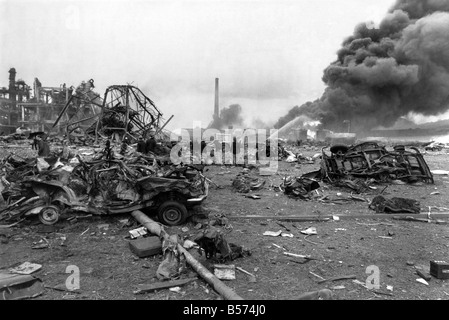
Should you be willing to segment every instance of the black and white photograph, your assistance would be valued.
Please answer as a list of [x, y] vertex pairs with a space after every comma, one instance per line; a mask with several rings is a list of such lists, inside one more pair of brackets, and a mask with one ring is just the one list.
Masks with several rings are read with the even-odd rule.
[[150, 314], [156, 308], [170, 317], [279, 318], [280, 304], [299, 316], [298, 300], [407, 301], [449, 300], [449, 0], [0, 0], [0, 300], [105, 301], [171, 301], [128, 309], [129, 317], [137, 308]]

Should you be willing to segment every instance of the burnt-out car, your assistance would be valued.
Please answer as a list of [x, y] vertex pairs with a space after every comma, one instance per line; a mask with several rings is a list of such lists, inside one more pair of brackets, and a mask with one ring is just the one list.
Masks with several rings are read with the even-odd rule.
[[446, 146], [446, 145], [442, 143], [433, 142], [426, 146], [425, 145], [425, 150], [428, 151], [442, 151]]
[[433, 175], [419, 150], [415, 147], [407, 148], [403, 146], [396, 146], [392, 152], [374, 142], [367, 142], [349, 147], [342, 145], [336, 145], [330, 148], [330, 155], [325, 152], [325, 147], [322, 151], [322, 159], [321, 170], [324, 177], [332, 182], [342, 179], [351, 178], [359, 178], [374, 179], [380, 182], [386, 182], [394, 180], [401, 180], [410, 183], [421, 181], [428, 183], [434, 183]]
[[74, 168], [67, 186], [60, 181], [46, 181], [36, 178], [24, 180], [23, 197], [30, 199], [22, 204], [25, 204], [11, 213], [11, 218], [17, 218], [21, 216], [38, 215], [40, 220], [43, 224], [52, 225], [56, 223], [61, 215], [82, 212], [95, 215], [108, 215], [130, 213], [136, 210], [141, 210], [148, 214], [156, 214], [160, 222], [169, 226], [175, 226], [183, 224], [192, 213], [191, 208], [201, 204], [207, 198], [209, 190], [208, 182], [202, 171], [194, 166], [183, 166], [161, 169], [157, 172], [153, 172], [147, 168], [140, 166], [141, 171], [147, 170], [147, 174], [139, 177], [137, 167], [129, 167], [118, 161], [98, 161], [94, 163], [84, 163]]

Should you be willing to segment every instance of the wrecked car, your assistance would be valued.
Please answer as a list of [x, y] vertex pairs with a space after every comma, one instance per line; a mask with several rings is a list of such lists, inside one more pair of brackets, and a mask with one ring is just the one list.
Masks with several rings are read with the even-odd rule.
[[439, 152], [443, 150], [446, 146], [445, 144], [436, 142], [433, 142], [426, 146], [425, 145], [425, 150], [428, 151], [437, 151]]
[[401, 180], [408, 183], [414, 183], [419, 181], [434, 184], [433, 176], [428, 166], [419, 150], [412, 146], [409, 151], [405, 146], [396, 146], [393, 151], [388, 151], [385, 147], [381, 146], [374, 142], [367, 142], [350, 147], [343, 145], [336, 145], [330, 148], [331, 156], [325, 152], [326, 147], [322, 149], [322, 156], [321, 171], [325, 178], [331, 182], [335, 182], [342, 179], [353, 178], [374, 179], [379, 182], [388, 182], [394, 180]]
[[[80, 162], [70, 174], [60, 168], [51, 172], [56, 176], [52, 178], [46, 170], [44, 174], [19, 179], [2, 192], [12, 204], [0, 211], [0, 219], [4, 218], [8, 220], [17, 219], [31, 215], [38, 215], [40, 220], [44, 224], [51, 225], [56, 223], [61, 215], [76, 212], [81, 212], [97, 215], [104, 215], [129, 213], [135, 210], [141, 210], [150, 214], [156, 212], [160, 222], [169, 226], [180, 225], [189, 217], [190, 213], [188, 209], [201, 204], [208, 196], [208, 182], [202, 174], [202, 169], [194, 166], [183, 166], [151, 167], [143, 163], [131, 163], [118, 160], [100, 160], [92, 162]], [[63, 180], [60, 175], [69, 175]]]
[[[180, 225], [188, 218], [190, 214], [188, 209], [200, 204], [207, 198], [209, 186], [206, 178], [202, 175], [201, 170], [194, 166], [169, 167], [165, 169], [154, 170], [149, 167], [134, 165], [127, 166], [117, 161], [112, 167], [104, 169], [97, 169], [98, 163], [89, 168], [89, 164], [84, 163], [79, 167], [74, 169], [74, 188], [89, 189], [79, 194], [88, 194], [87, 205], [73, 206], [72, 210], [91, 212], [95, 211], [101, 214], [114, 214], [129, 213], [135, 210], [142, 210], [149, 213], [156, 211], [160, 222], [170, 226]], [[88, 165], [89, 173], [86, 177], [85, 170]]]

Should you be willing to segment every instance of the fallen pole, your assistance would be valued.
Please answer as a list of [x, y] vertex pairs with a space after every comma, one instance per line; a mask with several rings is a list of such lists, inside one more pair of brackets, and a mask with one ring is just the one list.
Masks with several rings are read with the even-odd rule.
[[[187, 250], [183, 248], [181, 244], [177, 243], [177, 250], [185, 256], [186, 260], [199, 275], [204, 279], [220, 294], [227, 300], [243, 300], [243, 298], [237, 295], [232, 289], [227, 286], [193, 257]], [[169, 236], [161, 225], [147, 217], [143, 212], [137, 210], [130, 213], [134, 218], [144, 226], [146, 227], [149, 232], [158, 236], [163, 239], [169, 239]]]
[[355, 276], [357, 275], [350, 275], [348, 276], [339, 276], [327, 279], [320, 280], [318, 283], [321, 284], [321, 283], [338, 281], [345, 280], [350, 280], [358, 278]]
[[[333, 220], [333, 216], [290, 216], [272, 216], [249, 215], [245, 216], [228, 216], [227, 218], [231, 220], [233, 219], [236, 220], [265, 220], [269, 219], [270, 220], [290, 222], [320, 222], [331, 221]], [[347, 220], [364, 219], [368, 220], [385, 219], [404, 218], [411, 217], [429, 219], [429, 213], [413, 214], [407, 213], [405, 214], [367, 214], [345, 215], [337, 215], [342, 220]], [[431, 219], [449, 219], [449, 213], [431, 213], [430, 216]]]

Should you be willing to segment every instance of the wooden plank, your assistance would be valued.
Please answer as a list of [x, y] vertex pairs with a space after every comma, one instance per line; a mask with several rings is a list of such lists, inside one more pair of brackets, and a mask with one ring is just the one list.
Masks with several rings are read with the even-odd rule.
[[138, 285], [138, 290], [133, 293], [139, 294], [137, 293], [153, 292], [153, 291], [166, 289], [174, 287], [182, 286], [187, 284], [198, 279], [199, 278], [195, 277], [193, 278], [183, 279], [172, 281], [159, 282], [150, 284], [142, 284]]
[[348, 276], [339, 276], [327, 279], [322, 280], [318, 282], [319, 284], [331, 281], [331, 282], [345, 280], [350, 280], [358, 278], [355, 276], [357, 275], [350, 275]]

